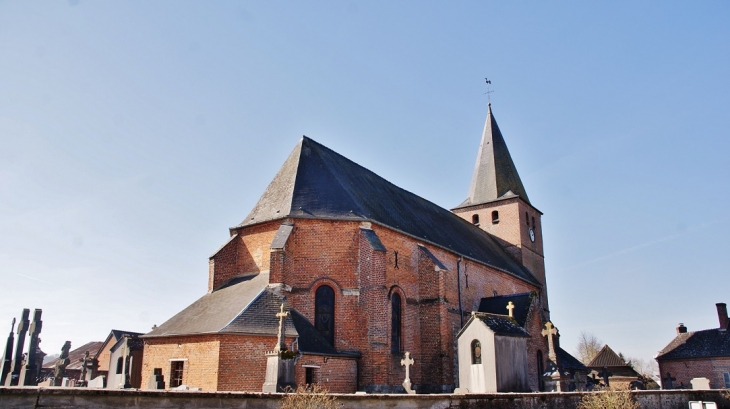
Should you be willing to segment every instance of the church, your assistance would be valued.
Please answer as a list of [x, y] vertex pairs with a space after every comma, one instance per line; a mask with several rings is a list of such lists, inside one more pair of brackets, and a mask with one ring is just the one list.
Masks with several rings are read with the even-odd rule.
[[[160, 375], [167, 389], [184, 386], [209, 391], [262, 391], [267, 367], [266, 354], [277, 345], [279, 332], [293, 365], [295, 385], [319, 383], [332, 392], [402, 393], [405, 370], [400, 363], [407, 351], [415, 362], [410, 368], [410, 380], [417, 393], [450, 393], [459, 387], [459, 366], [471, 363], [458, 361], [457, 336], [474, 312], [500, 315], [518, 325], [525, 356], [524, 390], [544, 391], [543, 375], [554, 352], [550, 341], [540, 333], [550, 317], [543, 251], [541, 212], [531, 203], [492, 112], [490, 104], [467, 199], [450, 211], [393, 184], [369, 170], [305, 136], [299, 141], [252, 210], [239, 225], [229, 228], [230, 238], [209, 258], [208, 289], [202, 297], [143, 337], [142, 387], [158, 384], [153, 374]], [[506, 305], [512, 299], [518, 304], [515, 320]], [[277, 314], [282, 304], [288, 313], [281, 326]]]

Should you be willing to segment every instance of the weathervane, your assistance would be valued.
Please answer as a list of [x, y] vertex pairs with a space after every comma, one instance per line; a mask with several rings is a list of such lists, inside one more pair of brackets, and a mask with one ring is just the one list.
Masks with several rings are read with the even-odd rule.
[[486, 78], [485, 77], [485, 81], [487, 85], [487, 92], [484, 94], [488, 95], [488, 102], [491, 106], [491, 98], [490, 94], [494, 92], [490, 90], [491, 81]]

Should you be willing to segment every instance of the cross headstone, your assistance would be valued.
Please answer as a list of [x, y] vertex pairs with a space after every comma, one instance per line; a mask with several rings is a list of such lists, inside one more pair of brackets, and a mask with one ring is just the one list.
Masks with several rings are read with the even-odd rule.
[[87, 371], [87, 367], [89, 363], [90, 359], [89, 352], [90, 351], [86, 350], [83, 357], [78, 360], [81, 362], [81, 371], [80, 375], [79, 380], [83, 381], [86, 380]]
[[14, 332], [16, 319], [13, 318], [11, 326], [11, 330], [8, 337], [3, 357], [2, 366], [0, 374], [0, 386], [5, 385], [5, 381], [6, 377], [11, 370], [12, 362], [12, 358], [14, 339]]
[[603, 380], [606, 386], [610, 386], [609, 378], [614, 374], [610, 372], [609, 372], [606, 366], [603, 366], [602, 370], [598, 374]]
[[280, 307], [280, 312], [276, 314], [276, 317], [279, 318], [278, 336], [277, 340], [277, 344], [274, 349], [275, 352], [279, 352], [287, 349], [285, 343], [283, 327], [285, 318], [291, 314], [285, 310], [285, 306], [283, 302]]
[[664, 378], [662, 378], [663, 383], [663, 389], [672, 389], [673, 387], [673, 382], [677, 380], [673, 376], [672, 378], [671, 373], [667, 372], [667, 376]]
[[505, 308], [509, 310], [508, 314], [510, 318], [513, 318], [513, 311], [515, 307], [512, 301], [509, 301], [507, 307]]
[[18, 384], [22, 386], [37, 386], [38, 370], [38, 366], [36, 360], [36, 353], [38, 349], [38, 345], [40, 341], [39, 337], [42, 327], [42, 323], [41, 319], [42, 311], [41, 309], [35, 309], [32, 323], [30, 326], [30, 342], [28, 352], [28, 356], [25, 364], [21, 371]]
[[18, 385], [23, 361], [23, 351], [26, 337], [30, 322], [29, 319], [30, 309], [23, 309], [21, 318], [18, 323], [17, 332], [18, 335], [16, 343], [15, 355], [12, 363], [10, 372], [7, 376], [5, 382], [5, 386], [14, 386]]
[[545, 329], [541, 332], [543, 336], [547, 336], [548, 340], [549, 352], [549, 358], [552, 362], [556, 363], [557, 357], [556, 359], [556, 354], [553, 339], [553, 335], [557, 335], [557, 330], [549, 320], [545, 325]]
[[414, 364], [414, 360], [410, 356], [410, 352], [405, 352], [405, 357], [401, 361], [401, 365], [405, 367], [406, 371], [406, 375], [403, 384], [404, 388], [408, 394], [415, 394], [415, 391], [411, 389], [410, 372], [409, 367]]

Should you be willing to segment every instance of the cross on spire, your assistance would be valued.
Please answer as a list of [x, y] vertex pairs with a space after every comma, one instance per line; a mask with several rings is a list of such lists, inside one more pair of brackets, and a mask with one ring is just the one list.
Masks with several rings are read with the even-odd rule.
[[512, 301], [509, 301], [507, 307], [505, 308], [509, 310], [508, 314], [510, 318], [513, 318], [513, 311], [515, 307]]
[[275, 352], [279, 352], [283, 350], [286, 350], [286, 346], [284, 340], [283, 327], [285, 318], [291, 314], [285, 310], [285, 306], [283, 302], [280, 307], [280, 312], [276, 314], [276, 317], [279, 318], [279, 323], [277, 343], [274, 350]]
[[488, 78], [485, 78], [485, 80], [487, 87], [487, 91], [488, 92], [484, 93], [488, 95], [488, 102], [491, 107], [491, 95], [489, 95], [495, 91], [493, 91], [490, 90], [491, 80], [488, 80]]
[[549, 354], [549, 358], [552, 362], [556, 363], [557, 359], [556, 358], [556, 354], [554, 346], [553, 335], [556, 335], [558, 331], [549, 320], [545, 325], [545, 329], [541, 331], [542, 335], [548, 337]]

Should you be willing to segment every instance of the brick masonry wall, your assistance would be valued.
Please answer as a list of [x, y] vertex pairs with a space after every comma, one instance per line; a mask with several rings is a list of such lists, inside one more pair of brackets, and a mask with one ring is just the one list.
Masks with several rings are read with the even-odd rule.
[[146, 389], [154, 368], [161, 368], [166, 388], [170, 388], [170, 381], [171, 359], [185, 359], [183, 377], [183, 384], [193, 388], [201, 387], [203, 391], [216, 391], [218, 386], [219, 344], [218, 336], [212, 335], [200, 335], [198, 336], [151, 338], [145, 340], [142, 373], [141, 388]]
[[357, 389], [357, 360], [349, 358], [330, 357], [306, 354], [299, 358], [295, 367], [295, 382], [300, 386], [306, 384], [306, 366], [312, 367], [314, 378], [314, 382], [324, 386], [327, 391], [331, 393], [354, 393]]
[[231, 233], [237, 236], [228, 243], [209, 259], [209, 291], [216, 289], [232, 278], [262, 271], [268, 271], [270, 267], [270, 245], [281, 223], [279, 220], [250, 227], [236, 230]]
[[659, 361], [660, 376], [664, 387], [666, 388], [666, 383], [665, 379], [670, 372], [672, 378], [676, 379], [673, 383], [673, 387], [682, 386], [691, 387], [690, 379], [704, 377], [710, 380], [710, 387], [714, 389], [721, 389], [726, 388], [723, 376], [724, 371], [730, 373], [730, 358], [707, 358], [705, 359], [685, 359], [683, 360]]

